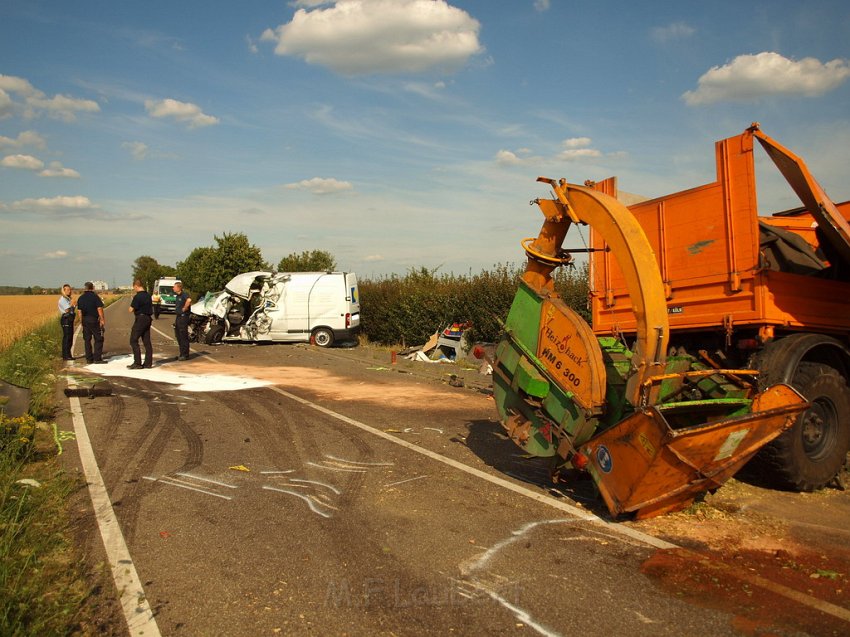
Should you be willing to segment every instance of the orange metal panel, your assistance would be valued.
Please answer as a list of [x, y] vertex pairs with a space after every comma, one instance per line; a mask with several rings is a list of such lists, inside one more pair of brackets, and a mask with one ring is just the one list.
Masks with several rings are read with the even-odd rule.
[[681, 429], [673, 429], [659, 410], [652, 408], [637, 412], [584, 444], [580, 451], [590, 459], [589, 468], [613, 517], [625, 512], [637, 512], [638, 517], [649, 517], [663, 512], [684, 508], [705, 490], [719, 487], [753, 456], [758, 449], [787, 429], [808, 403], [791, 387], [779, 384], [754, 397], [751, 414]]
[[[715, 146], [717, 178], [715, 182], [630, 206], [654, 249], [665, 290], [671, 330], [719, 329], [729, 316], [736, 327], [768, 325], [786, 326], [790, 329], [822, 329], [835, 332], [850, 331], [850, 285], [798, 275], [759, 270], [759, 220], [795, 232], [817, 249], [818, 243], [815, 219], [803, 209], [792, 215], [758, 218], [757, 210], [753, 155], [753, 132], [748, 130], [740, 135], [717, 142]], [[622, 273], [609, 252], [593, 252], [590, 257], [591, 303], [594, 333], [634, 332], [636, 325]], [[616, 197], [616, 180], [612, 178], [593, 185]], [[595, 249], [607, 248], [602, 239], [591, 227], [590, 244]], [[844, 219], [850, 219], [850, 201], [835, 206]]]

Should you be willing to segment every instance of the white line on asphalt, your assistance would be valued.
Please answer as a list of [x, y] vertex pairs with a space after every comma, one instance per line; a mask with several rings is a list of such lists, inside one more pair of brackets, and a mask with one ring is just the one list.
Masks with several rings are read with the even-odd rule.
[[174, 475], [177, 475], [217, 485], [232, 489], [237, 489], [237, 486], [225, 483], [211, 479], [198, 476], [188, 473], [178, 472]]
[[403, 480], [386, 484], [385, 483], [384, 487], [389, 487], [398, 485], [417, 480], [429, 477], [427, 474], [418, 476]]
[[[391, 435], [381, 430], [333, 411], [275, 386], [270, 386], [268, 389], [308, 407], [398, 445], [509, 490], [567, 513], [579, 519], [602, 526], [620, 535], [653, 547], [667, 549], [676, 548], [676, 545], [624, 526], [608, 522], [588, 512], [504, 479], [490, 474], [455, 460]], [[307, 464], [322, 468], [330, 468], [308, 462]]]
[[147, 476], [143, 476], [143, 478], [150, 481], [157, 482], [181, 488], [198, 492], [228, 500], [232, 500], [232, 497], [205, 490], [191, 485], [182, 481], [164, 476], [160, 478], [151, 477]]
[[355, 469], [338, 467], [323, 465], [309, 461], [305, 463], [305, 464], [313, 467], [323, 469], [342, 472], [349, 472], [364, 473], [367, 471], [364, 469]]
[[[329, 484], [323, 482], [305, 479], [290, 478], [290, 482], [293, 482], [311, 484], [321, 486], [326, 488], [338, 495], [340, 495], [341, 491], [335, 487]], [[295, 484], [291, 486], [296, 486]]]
[[302, 494], [292, 491], [286, 489], [282, 489], [264, 485], [262, 488], [264, 489], [291, 495], [299, 498], [305, 501], [313, 512], [325, 518], [331, 518], [330, 514], [321, 511], [317, 509], [315, 503], [308, 497]]
[[388, 462], [365, 462], [355, 461], [344, 459], [328, 454], [324, 454], [325, 458], [352, 465], [369, 466], [373, 466], [377, 467], [382, 466], [394, 466], [394, 463]]
[[[442, 463], [529, 498], [565, 512], [579, 519], [604, 528], [613, 536], [628, 538], [659, 549], [676, 549], [681, 547], [623, 525], [606, 521], [591, 513], [480, 470], [391, 435], [381, 430], [333, 411], [275, 386], [270, 386], [268, 389], [340, 421], [347, 423], [376, 436]], [[729, 573], [734, 572], [738, 578], [747, 581], [785, 597], [850, 623], [850, 611], [844, 608], [790, 588], [780, 584], [776, 584], [760, 576], [729, 568]]]
[[[98, 467], [87, 431], [79, 398], [70, 396], [69, 403], [83, 471], [86, 479], [96, 519], [112, 572], [113, 577], [130, 634], [137, 637], [157, 637], [161, 634], [155, 620], [116, 517], [109, 496]], [[68, 387], [75, 390], [76, 384], [72, 379], [68, 379]]]

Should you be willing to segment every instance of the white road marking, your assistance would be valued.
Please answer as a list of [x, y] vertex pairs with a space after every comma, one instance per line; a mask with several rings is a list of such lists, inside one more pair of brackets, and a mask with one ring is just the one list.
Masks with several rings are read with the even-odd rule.
[[151, 477], [147, 476], [143, 476], [143, 478], [150, 481], [157, 482], [177, 487], [202, 493], [227, 500], [232, 500], [232, 497], [205, 490], [192, 485], [186, 482], [164, 476], [160, 478]]
[[[589, 512], [512, 482], [490, 474], [397, 437], [371, 426], [333, 411], [275, 386], [269, 386], [268, 389], [310, 408], [400, 446], [511, 491], [569, 514], [578, 519], [600, 526], [617, 534], [656, 548], [668, 549], [677, 547], [673, 544], [628, 527], [606, 521]], [[307, 462], [319, 468], [334, 469]]]
[[345, 459], [340, 458], [329, 454], [324, 454], [324, 457], [338, 462], [345, 463], [352, 465], [369, 466], [369, 467], [374, 466], [376, 467], [381, 466], [394, 466], [394, 463], [390, 462], [366, 462], [356, 461]]
[[355, 469], [338, 467], [326, 465], [323, 465], [309, 461], [305, 463], [305, 464], [313, 467], [323, 469], [341, 472], [366, 473], [366, 469]]
[[278, 470], [262, 471], [258, 472], [262, 475], [284, 474], [288, 474], [293, 473], [296, 471], [293, 469], [289, 470]]
[[211, 479], [202, 477], [187, 473], [182, 472], [178, 472], [174, 475], [178, 475], [200, 481], [206, 482], [217, 485], [232, 489], [237, 489], [237, 486], [225, 483]]
[[429, 477], [428, 475], [423, 475], [395, 482], [389, 483], [384, 485], [384, 487], [389, 487], [398, 485], [417, 480]]
[[295, 478], [290, 478], [290, 482], [293, 482], [311, 484], [321, 486], [330, 490], [335, 494], [340, 495], [341, 491], [332, 485], [323, 482], [311, 480]]
[[[95, 516], [111, 569], [113, 577], [130, 634], [135, 637], [159, 637], [161, 634], [146, 597], [139, 577], [122, 533], [95, 457], [87, 431], [79, 399], [75, 397], [69, 397], [69, 403], [83, 471], [86, 478]], [[76, 383], [70, 378], [67, 385], [72, 389], [76, 389]]]
[[314, 502], [308, 497], [302, 494], [290, 490], [273, 487], [264, 485], [262, 488], [268, 490], [274, 491], [291, 495], [299, 498], [305, 501], [310, 509], [316, 514], [326, 518], [330, 518], [331, 514], [319, 510]]

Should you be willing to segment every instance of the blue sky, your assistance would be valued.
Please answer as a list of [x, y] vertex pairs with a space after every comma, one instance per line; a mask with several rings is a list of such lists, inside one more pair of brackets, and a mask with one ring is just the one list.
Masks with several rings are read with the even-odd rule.
[[[126, 285], [134, 258], [145, 254], [172, 265], [224, 232], [244, 232], [273, 265], [289, 253], [315, 249], [330, 250], [341, 268], [369, 277], [426, 267], [461, 273], [524, 260], [519, 239], [536, 234], [542, 218], [527, 202], [547, 192], [534, 180], [540, 175], [577, 182], [617, 175], [622, 190], [652, 197], [714, 181], [713, 141], [740, 133], [752, 122], [806, 159], [815, 176], [835, 201], [850, 200], [850, 6], [845, 2], [568, 2], [564, 0], [359, 0], [240, 3], [5, 0], [0, 6], [0, 285], [51, 285], [97, 279]], [[763, 214], [800, 204], [761, 154], [759, 200]]]

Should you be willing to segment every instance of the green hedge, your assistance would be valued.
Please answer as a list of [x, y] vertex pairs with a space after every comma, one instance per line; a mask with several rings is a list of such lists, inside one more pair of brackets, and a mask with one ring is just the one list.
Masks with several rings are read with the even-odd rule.
[[[454, 322], [472, 322], [471, 336], [475, 341], [494, 342], [498, 340], [502, 323], [506, 318], [524, 269], [517, 266], [499, 264], [489, 271], [466, 275], [442, 274], [423, 268], [412, 270], [402, 277], [395, 275], [373, 280], [367, 279], [359, 281], [360, 299], [363, 310], [362, 329], [369, 341], [387, 345], [403, 344], [408, 346], [422, 344], [435, 332]], [[561, 268], [555, 272], [555, 289], [567, 303], [589, 321], [589, 313], [587, 309], [588, 287], [587, 266], [575, 269]]]

